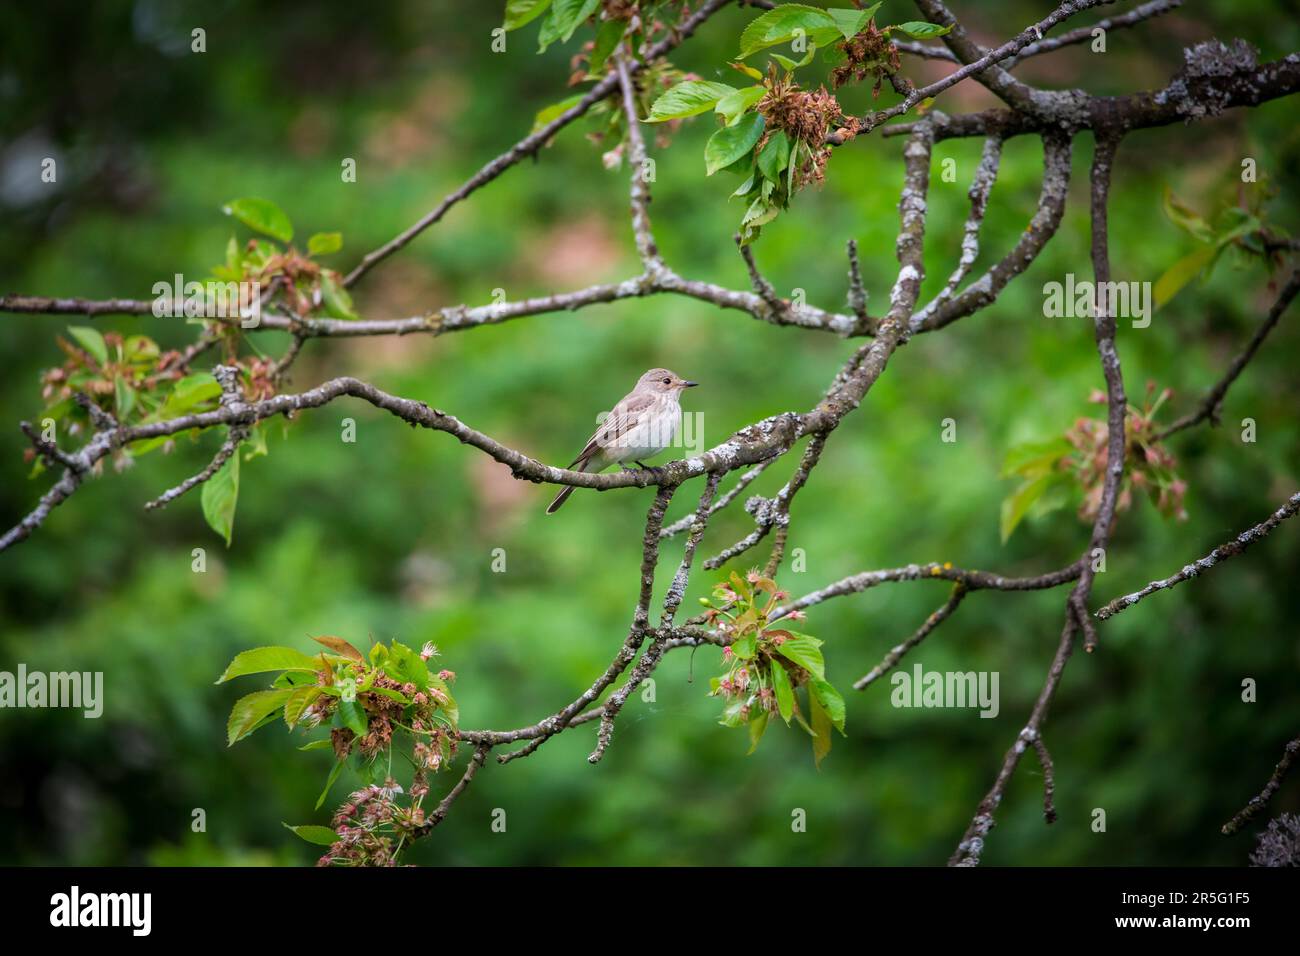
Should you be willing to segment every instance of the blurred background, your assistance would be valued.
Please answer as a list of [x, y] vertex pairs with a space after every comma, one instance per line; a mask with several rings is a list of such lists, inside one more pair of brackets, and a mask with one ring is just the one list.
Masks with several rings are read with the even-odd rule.
[[[68, 710], [0, 711], [0, 864], [310, 864], [319, 853], [280, 827], [329, 819], [312, 808], [330, 761], [275, 725], [227, 750], [223, 729], [232, 701], [261, 686], [257, 677], [213, 686], [235, 652], [268, 643], [311, 649], [310, 634], [437, 644], [455, 683], [464, 727], [508, 728], [536, 722], [585, 689], [622, 642], [635, 600], [641, 528], [652, 492], [577, 493], [558, 517], [542, 516], [553, 489], [512, 480], [506, 469], [444, 435], [413, 430], [362, 403], [338, 402], [272, 431], [268, 456], [245, 463], [231, 547], [205, 526], [196, 492], [158, 513], [140, 506], [208, 462], [220, 439], [211, 433], [89, 483], [30, 540], [0, 556], [0, 669], [104, 671], [106, 708], [98, 721]], [[11, 5], [0, 37], [0, 290], [45, 295], [148, 298], [154, 281], [207, 274], [239, 227], [220, 208], [240, 195], [275, 200], [305, 235], [339, 229], [345, 249], [328, 261], [345, 271], [530, 129], [536, 111], [568, 95], [569, 58], [591, 31], [536, 55], [537, 22], [489, 50], [502, 4], [173, 2]], [[445, 823], [410, 854], [420, 864], [935, 864], [946, 860], [1026, 717], [1057, 645], [1065, 593], [976, 594], [906, 662], [929, 670], [999, 671], [1001, 711], [895, 709], [883, 682], [860, 694], [848, 687], [947, 598], [944, 583], [896, 583], [814, 608], [802, 629], [826, 641], [829, 678], [848, 694], [848, 732], [817, 771], [803, 733], [774, 726], [751, 757], [746, 734], [719, 726], [706, 678], [721, 671], [717, 649], [673, 653], [657, 672], [656, 703], [632, 698], [603, 763], [589, 767], [593, 725], [569, 731], [526, 760], [486, 767]], [[1229, 840], [1217, 828], [1259, 790], [1300, 723], [1300, 595], [1293, 585], [1300, 531], [1286, 525], [1264, 543], [1194, 584], [1153, 598], [1104, 626], [1098, 652], [1073, 659], [1047, 721], [1060, 821], [1043, 826], [1040, 768], [1026, 758], [1011, 784], [984, 858], [989, 864], [1242, 864], [1267, 817], [1300, 806], [1300, 782], [1288, 782], [1266, 815]], [[1043, 283], [1090, 275], [1085, 194], [1091, 140], [1078, 140], [1068, 217], [1042, 257], [989, 310], [909, 344], [834, 438], [795, 507], [790, 547], [804, 549], [807, 569], [779, 579], [796, 596], [853, 572], [928, 560], [1028, 575], [1068, 564], [1088, 540], [1072, 502], [999, 540], [999, 505], [1017, 484], [998, 475], [1007, 449], [1103, 414], [1087, 397], [1102, 384], [1089, 321], [1042, 317]], [[812, 407], [855, 342], [766, 324], [695, 301], [662, 295], [447, 335], [309, 342], [292, 373], [292, 391], [344, 373], [436, 406], [543, 461], [564, 464], [644, 368], [663, 364], [705, 385], [686, 396], [711, 445], [758, 417]], [[368, 275], [354, 292], [360, 314], [377, 319], [558, 291], [635, 274], [623, 170], [607, 172], [579, 122]], [[1266, 515], [1298, 488], [1297, 325], [1289, 315], [1228, 396], [1224, 428], [1194, 428], [1170, 442], [1188, 486], [1186, 521], [1165, 520], [1145, 498], [1121, 516], [1095, 603], [1165, 576]], [[1293, 99], [1193, 126], [1136, 132], [1122, 146], [1110, 212], [1115, 279], [1153, 281], [1196, 245], [1161, 212], [1166, 186], [1205, 216], [1238, 199], [1240, 159], [1255, 157], [1277, 227], [1296, 229], [1300, 141]], [[902, 140], [870, 136], [834, 153], [824, 188], [806, 190], [757, 242], [757, 260], [780, 292], [844, 311], [847, 238], [859, 240], [872, 314], [883, 312], [893, 277]], [[1176, 390], [1162, 421], [1189, 410], [1249, 337], [1276, 293], [1264, 268], [1228, 255], [1208, 282], [1189, 286], [1140, 330], [1121, 323], [1119, 344], [1129, 396], [1140, 402], [1147, 382]], [[1109, 36], [1105, 57], [1082, 45], [1019, 67], [1026, 80], [1110, 93], [1159, 88], [1180, 66], [1182, 48], [1212, 36], [1246, 38], [1271, 60], [1300, 48], [1296, 3], [1214, 0]], [[726, 175], [705, 179], [701, 154], [714, 120], [690, 120], [657, 159], [653, 217], [666, 259], [684, 275], [747, 288], [731, 238], [742, 213]], [[63, 362], [54, 337], [84, 317], [0, 317], [0, 525], [12, 527], [48, 487], [50, 475], [29, 482], [17, 421], [40, 415], [40, 371]], [[979, 140], [937, 146], [927, 236], [927, 300], [955, 264]], [[978, 267], [1004, 255], [1032, 214], [1041, 174], [1041, 143], [1027, 136], [1007, 143]], [[707, 79], [734, 80], [723, 65], [754, 10], [725, 10], [672, 58]], [[981, 42], [999, 41], [1049, 12], [1047, 1], [953, 4]], [[194, 330], [171, 319], [103, 317], [93, 324], [182, 346]], [[736, 506], [710, 526], [702, 557], [745, 535], [752, 521]], [[969, 82], [941, 97], [949, 113], [993, 104]], [[878, 22], [918, 19], [911, 3], [887, 0]], [[753, 486], [770, 495], [787, 479], [791, 458]], [[841, 98], [857, 114], [871, 106], [870, 89], [850, 87]], [[41, 185], [30, 170], [56, 156], [60, 181]], [[665, 548], [660, 593], [680, 556], [680, 537]], [[904, 62], [916, 80], [938, 78], [942, 64]], [[720, 575], [696, 573], [688, 609]], [[357, 183], [340, 183], [341, 158], [357, 159]], [[696, 485], [680, 493], [670, 518], [694, 506]], [[277, 356], [285, 338], [262, 332], [257, 345]], [[192, 28], [206, 29], [207, 53], [190, 53]], [[341, 418], [357, 419], [356, 443], [340, 441]], [[194, 547], [207, 548], [208, 572], [190, 571]], [[1239, 421], [1254, 418], [1258, 441], [1242, 443]], [[807, 833], [791, 833], [793, 809], [807, 810]], [[507, 832], [490, 831], [492, 809], [506, 809]], [[1258, 702], [1241, 702], [1243, 679], [1258, 682]], [[956, 419], [957, 442], [939, 440], [943, 419]], [[740, 571], [766, 558], [765, 547], [733, 563]], [[1107, 832], [1092, 832], [1093, 808], [1106, 809]], [[957, 161], [956, 183], [937, 175], [947, 157]], [[190, 831], [195, 808], [206, 810], [207, 832]], [[490, 570], [495, 548], [505, 549], [506, 573]]]

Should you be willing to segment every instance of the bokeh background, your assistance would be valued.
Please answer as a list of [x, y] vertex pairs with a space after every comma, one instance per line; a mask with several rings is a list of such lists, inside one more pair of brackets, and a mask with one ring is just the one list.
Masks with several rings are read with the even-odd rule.
[[[576, 494], [558, 518], [542, 516], [550, 494], [443, 435], [413, 430], [361, 403], [337, 403], [274, 431], [268, 455], [245, 464], [232, 546], [205, 527], [196, 493], [157, 513], [140, 505], [204, 464], [217, 447], [215, 434], [89, 483], [34, 536], [0, 558], [0, 669], [104, 671], [106, 708], [99, 721], [61, 710], [0, 712], [0, 862], [11, 864], [310, 864], [317, 854], [280, 825], [310, 822], [329, 756], [295, 751], [304, 739], [274, 726], [227, 750], [223, 730], [230, 704], [259, 681], [212, 684], [236, 651], [270, 643], [310, 649], [309, 634], [436, 643], [452, 670], [465, 726], [503, 728], [535, 722], [588, 686], [622, 641], [632, 608], [647, 491]], [[8, 6], [0, 36], [0, 289], [31, 294], [145, 297], [160, 277], [207, 274], [235, 229], [220, 207], [240, 195], [274, 199], [306, 234], [342, 230], [345, 270], [527, 131], [537, 110], [564, 97], [576, 41], [536, 56], [536, 24], [510, 35], [506, 54], [489, 51], [501, 3], [280, 4], [140, 1]], [[946, 860], [1032, 704], [1058, 641], [1064, 592], [976, 595], [910, 659], [929, 669], [999, 671], [1002, 712], [893, 709], [885, 685], [857, 695], [847, 687], [946, 598], [946, 584], [892, 585], [816, 607], [804, 629], [825, 640], [830, 678], [849, 693], [848, 732], [817, 771], [803, 734], [774, 726], [752, 757], [745, 734], [718, 726], [706, 679], [720, 669], [717, 650], [673, 654], [657, 673], [657, 702], [631, 701], [602, 764], [588, 766], [593, 727], [575, 729], [504, 769], [490, 763], [441, 828], [410, 855], [421, 864], [933, 864]], [[984, 859], [991, 864], [1244, 864], [1258, 826], [1227, 840], [1217, 827], [1259, 789], [1300, 721], [1298, 528], [1289, 527], [1197, 583], [1154, 598], [1103, 627], [1100, 652], [1072, 660], [1046, 728], [1057, 769], [1059, 823], [1043, 826], [1039, 767], [1027, 758], [1012, 781]], [[1102, 383], [1088, 321], [1042, 317], [1042, 285], [1072, 271], [1087, 278], [1086, 136], [1077, 142], [1068, 216], [1044, 256], [987, 311], [908, 345], [834, 439], [795, 507], [791, 546], [805, 549], [807, 570], [780, 578], [795, 595], [859, 570], [934, 560], [1027, 575], [1072, 561], [1088, 537], [1071, 504], [999, 540], [999, 503], [1016, 485], [998, 473], [1010, 445], [1064, 433]], [[292, 374], [294, 390], [346, 373], [453, 412], [477, 428], [550, 462], [564, 463], [643, 368], [662, 363], [706, 385], [688, 396], [711, 444], [759, 416], [811, 407], [854, 343], [763, 323], [692, 300], [655, 296], [445, 336], [310, 342]], [[376, 318], [550, 292], [635, 274], [623, 172], [606, 172], [581, 123], [446, 217], [357, 287], [358, 310]], [[1224, 428], [1190, 430], [1172, 442], [1189, 487], [1186, 522], [1165, 521], [1146, 500], [1122, 515], [1097, 601], [1166, 575], [1268, 513], [1297, 488], [1297, 324], [1288, 317], [1228, 397]], [[1236, 200], [1241, 157], [1251, 156], [1278, 193], [1269, 210], [1279, 227], [1300, 227], [1296, 102], [1280, 101], [1195, 126], [1137, 132], [1122, 147], [1110, 214], [1116, 279], [1151, 281], [1195, 246], [1160, 211], [1166, 185], [1204, 214]], [[846, 239], [858, 238], [873, 311], [882, 311], [892, 279], [902, 140], [869, 137], [835, 152], [824, 189], [805, 191], [756, 246], [760, 264], [782, 293], [843, 309]], [[1130, 395], [1140, 399], [1148, 380], [1176, 390], [1166, 421], [1188, 409], [1249, 336], [1273, 297], [1264, 268], [1230, 257], [1136, 330], [1121, 325], [1119, 345]], [[1300, 47], [1296, 3], [1216, 0], [1111, 36], [1105, 57], [1080, 47], [1024, 65], [1025, 78], [1106, 93], [1159, 87], [1181, 62], [1181, 48], [1211, 36], [1248, 38], [1270, 60]], [[747, 287], [731, 238], [741, 213], [723, 176], [705, 179], [701, 154], [713, 120], [703, 116], [659, 150], [653, 216], [666, 258], [685, 275]], [[39, 415], [39, 371], [62, 361], [54, 337], [78, 318], [9, 315], [0, 320], [0, 524], [9, 527], [37, 501], [50, 477], [29, 481], [17, 421]], [[979, 141], [938, 145], [927, 239], [928, 299], [954, 263]], [[1028, 137], [1009, 142], [985, 233], [983, 267], [1016, 241], [1038, 194], [1041, 145]], [[673, 58], [680, 66], [720, 80], [749, 10], [726, 10]], [[1048, 2], [954, 3], [982, 41], [999, 40], [1048, 12]], [[173, 321], [106, 317], [95, 324], [182, 345], [193, 330]], [[709, 554], [746, 533], [750, 519], [736, 507], [710, 527]], [[942, 98], [950, 113], [991, 104], [984, 92], [967, 83]], [[34, 172], [45, 155], [59, 158], [58, 186], [41, 186]], [[910, 3], [887, 0], [881, 22], [916, 19]], [[1289, 783], [1272, 810], [1300, 807], [1300, 783]], [[770, 495], [789, 472], [783, 463], [754, 487]], [[692, 606], [717, 575], [698, 573], [686, 602]], [[190, 572], [192, 548], [208, 549], [208, 573]], [[207, 29], [207, 53], [188, 52], [193, 27]], [[341, 158], [357, 159], [358, 182], [340, 183]], [[342, 417], [358, 420], [356, 444], [339, 441]], [[680, 538], [666, 548], [661, 590], [677, 560]], [[855, 87], [843, 99], [860, 114], [871, 94]], [[934, 79], [943, 67], [910, 62], [911, 76]], [[938, 179], [943, 158], [957, 159], [958, 182]], [[940, 442], [941, 420], [956, 419], [958, 442]], [[1257, 420], [1258, 441], [1239, 440], [1243, 417]], [[792, 809], [807, 810], [807, 833], [791, 833]], [[1241, 702], [1242, 679], [1258, 681], [1258, 702]], [[507, 833], [490, 831], [492, 809], [507, 810]], [[263, 332], [258, 346], [278, 355], [284, 339]], [[492, 549], [505, 548], [507, 573], [491, 572]], [[1107, 810], [1107, 832], [1091, 831], [1092, 809]], [[190, 832], [193, 809], [206, 810], [207, 832]], [[672, 518], [696, 499], [684, 490]]]

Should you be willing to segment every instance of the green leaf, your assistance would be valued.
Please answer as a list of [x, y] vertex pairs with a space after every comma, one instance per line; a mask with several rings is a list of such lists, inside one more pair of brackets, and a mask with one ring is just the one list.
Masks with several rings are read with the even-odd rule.
[[809, 696], [813, 752], [816, 766], [819, 768], [824, 757], [830, 752], [832, 744], [831, 732], [832, 722], [830, 717], [815, 693], [810, 691]]
[[588, 74], [597, 74], [603, 68], [609, 56], [616, 48], [623, 36], [628, 25], [628, 20], [615, 18], [603, 21], [599, 27], [589, 59]]
[[1156, 282], [1153, 288], [1154, 308], [1159, 309], [1169, 301], [1198, 275], [1216, 257], [1217, 249], [1213, 246], [1206, 246], [1197, 249], [1174, 263]]
[[784, 4], [764, 13], [749, 24], [742, 33], [740, 40], [740, 59], [744, 58], [762, 49], [792, 40], [800, 32], [812, 39], [815, 32], [836, 34], [840, 32], [836, 21], [827, 11], [802, 4]]
[[790, 156], [790, 143], [784, 131], [777, 131], [769, 139], [760, 152], [758, 158], [758, 168], [766, 178], [779, 184], [781, 177], [781, 172], [787, 167]]
[[120, 377], [114, 380], [115, 402], [115, 412], [119, 422], [124, 420], [136, 405], [136, 391], [124, 378]]
[[313, 809], [319, 809], [323, 803], [333, 785], [340, 774], [346, 762], [346, 759], [341, 759], [336, 763], [328, 777], [324, 787]]
[[308, 250], [311, 255], [327, 255], [340, 251], [343, 244], [342, 232], [328, 232], [326, 233], [317, 233], [311, 236], [308, 241]]
[[932, 23], [917, 21], [910, 21], [885, 28], [892, 31], [900, 31], [915, 39], [922, 40], [944, 36], [951, 31], [953, 25], [942, 26]]
[[822, 707], [833, 725], [844, 735], [844, 730], [846, 711], [844, 698], [830, 683], [823, 679], [813, 678], [810, 682], [810, 691], [816, 700]]
[[844, 39], [851, 39], [864, 29], [870, 19], [882, 3], [877, 3], [863, 10], [858, 10], [842, 8], [829, 8], [825, 11], [832, 19]]
[[742, 660], [752, 660], [757, 654], [757, 635], [755, 631], [750, 630], [732, 643], [731, 646], [734, 656]]
[[312, 741], [296, 749], [302, 752], [328, 749], [333, 749], [333, 744], [331, 739], [327, 737], [323, 739]]
[[319, 686], [300, 686], [292, 689], [291, 695], [284, 704], [283, 715], [286, 724], [291, 730], [295, 727], [308, 707], [312, 705], [324, 693]]
[[752, 754], [756, 749], [762, 737], [766, 730], [769, 720], [769, 713], [766, 709], [761, 709], [758, 715], [750, 720], [748, 727], [749, 727], [750, 746], [746, 754]]
[[1000, 525], [1001, 540], [1004, 545], [1029, 509], [1045, 493], [1054, 476], [1049, 472], [1025, 482], [1002, 502]]
[[539, 52], [544, 52], [551, 43], [558, 41], [567, 42], [572, 36], [577, 27], [595, 12], [600, 5], [600, 0], [553, 0], [550, 14], [544, 22], [539, 37]]
[[353, 303], [350, 295], [344, 286], [341, 277], [332, 270], [326, 270], [321, 273], [321, 285], [322, 299], [326, 314], [333, 317], [346, 320], [357, 320], [359, 317], [354, 310]]
[[329, 846], [336, 842], [338, 837], [335, 831], [327, 827], [318, 825], [307, 825], [293, 826], [286, 823], [282, 825], [307, 842], [324, 846]]
[[222, 466], [213, 477], [203, 484], [201, 495], [201, 503], [203, 514], [209, 526], [225, 540], [227, 547], [231, 544], [234, 520], [239, 490], [240, 456], [234, 453]]
[[645, 122], [659, 122], [696, 115], [712, 109], [722, 97], [736, 92], [736, 88], [724, 83], [690, 80], [678, 84], [657, 97]]
[[282, 210], [274, 203], [268, 200], [257, 198], [243, 198], [230, 201], [224, 206], [222, 211], [255, 230], [286, 243], [292, 240], [294, 232], [291, 222]]
[[1175, 195], [1167, 185], [1163, 194], [1163, 208], [1167, 216], [1176, 226], [1192, 235], [1202, 242], [1211, 242], [1213, 238], [1213, 231], [1209, 223]]
[[824, 680], [824, 660], [820, 647], [822, 642], [814, 638], [804, 635], [797, 635], [782, 642], [777, 649], [778, 653], [807, 670], [816, 678]]
[[339, 702], [336, 714], [341, 724], [351, 730], [358, 737], [364, 737], [368, 732], [368, 718], [364, 708], [357, 701], [344, 699]]
[[583, 99], [585, 94], [579, 93], [549, 105], [538, 111], [535, 116], [532, 132], [536, 132], [556, 119], [568, 110], [576, 105]]
[[758, 85], [734, 90], [719, 99], [714, 108], [716, 113], [723, 117], [724, 123], [728, 126], [734, 126], [747, 111], [757, 103], [766, 94], [766, 87]]
[[67, 331], [76, 341], [78, 345], [88, 353], [102, 367], [107, 364], [108, 360], [107, 346], [100, 332], [92, 327], [69, 327]]
[[247, 650], [237, 654], [225, 671], [215, 683], [220, 684], [236, 677], [262, 672], [291, 670], [300, 671], [315, 671], [321, 669], [321, 662], [293, 648], [281, 646], [267, 646]]
[[159, 414], [161, 419], [168, 419], [185, 415], [202, 405], [219, 399], [222, 393], [221, 386], [211, 373], [195, 373], [179, 380], [168, 395]]
[[784, 721], [789, 724], [793, 713], [794, 693], [789, 674], [783, 665], [778, 662], [773, 662], [772, 669], [772, 682], [780, 714]]
[[705, 149], [706, 174], [710, 175], [745, 156], [754, 146], [762, 135], [765, 123], [761, 114], [755, 113], [742, 118], [735, 126], [721, 129], [714, 133], [707, 143]]
[[1016, 475], [1027, 478], [1033, 478], [1050, 471], [1057, 461], [1071, 452], [1074, 447], [1063, 437], [1058, 437], [1053, 439], [1020, 443], [1009, 448], [1004, 459], [1000, 476], [1004, 478]]
[[430, 675], [425, 661], [414, 651], [394, 639], [391, 643], [390, 659], [383, 664], [384, 669], [392, 678], [400, 683], [413, 683], [418, 690], [427, 692], [430, 685]]
[[227, 727], [228, 746], [243, 738], [279, 714], [285, 702], [295, 691], [291, 689], [275, 689], [255, 692], [239, 699], [232, 708]]
[[503, 25], [508, 32], [517, 29], [525, 25], [546, 11], [550, 5], [551, 0], [507, 0]]

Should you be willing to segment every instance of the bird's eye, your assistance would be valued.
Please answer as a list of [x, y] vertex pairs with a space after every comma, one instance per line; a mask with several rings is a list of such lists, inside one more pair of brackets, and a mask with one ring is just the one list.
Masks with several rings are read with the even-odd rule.
[[671, 384], [671, 379], [666, 377], [662, 380], [664, 384]]

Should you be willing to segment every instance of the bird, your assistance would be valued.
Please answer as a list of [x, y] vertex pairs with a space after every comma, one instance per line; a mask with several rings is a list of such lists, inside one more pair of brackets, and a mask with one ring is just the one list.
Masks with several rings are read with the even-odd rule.
[[[646, 469], [641, 460], [653, 456], [672, 444], [681, 422], [680, 395], [687, 388], [695, 387], [700, 383], [685, 380], [666, 368], [652, 368], [642, 375], [633, 389], [617, 403], [568, 468], [595, 474], [616, 463], [630, 471], [625, 462], [631, 461]], [[574, 490], [574, 486], [565, 486], [548, 507], [545, 513], [554, 514]]]

